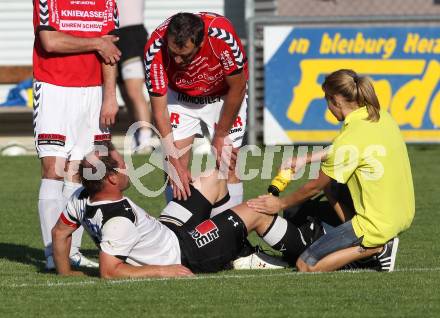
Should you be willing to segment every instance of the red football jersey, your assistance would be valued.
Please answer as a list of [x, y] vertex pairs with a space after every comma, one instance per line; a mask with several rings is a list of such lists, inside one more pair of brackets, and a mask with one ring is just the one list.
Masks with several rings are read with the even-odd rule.
[[40, 81], [60, 86], [75, 87], [100, 86], [102, 82], [101, 57], [95, 52], [76, 54], [67, 54], [49, 53], [44, 50], [38, 36], [38, 31], [47, 30], [57, 31], [84, 38], [99, 37], [111, 33], [118, 25], [118, 14], [115, 0], [33, 0], [34, 8], [34, 14], [33, 18], [35, 37], [33, 56], [33, 62], [34, 78]]
[[155, 30], [145, 47], [144, 58], [146, 73], [146, 83], [149, 93], [160, 95], [166, 94], [168, 85], [173, 90], [192, 96], [214, 96], [225, 95], [229, 89], [224, 77], [238, 70], [245, 71], [247, 76], [247, 61], [242, 44], [229, 20], [222, 16], [211, 13], [197, 13], [204, 21], [205, 30], [204, 41], [202, 46], [189, 65], [183, 68], [178, 67], [168, 53], [166, 35], [169, 19]]

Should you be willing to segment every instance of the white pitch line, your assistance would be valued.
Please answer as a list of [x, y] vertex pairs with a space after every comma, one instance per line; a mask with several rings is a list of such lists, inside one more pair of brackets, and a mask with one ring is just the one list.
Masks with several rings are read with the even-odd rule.
[[[25, 283], [21, 284], [0, 284], [0, 288], [17, 288], [40, 287], [56, 287], [79, 286], [93, 285], [101, 283], [106, 284], [119, 284], [156, 281], [181, 280], [206, 280], [229, 279], [246, 279], [251, 278], [274, 277], [294, 276], [301, 275], [324, 275], [345, 273], [354, 274], [358, 274], [372, 271], [359, 270], [361, 271], [343, 271], [328, 273], [300, 273], [292, 271], [291, 272], [273, 273], [261, 273], [261, 271], [257, 274], [241, 274], [233, 275], [229, 274], [221, 275], [200, 275], [188, 277], [172, 278], [147, 278], [131, 279], [109, 280], [110, 281], [93, 280], [70, 282], [51, 282], [32, 284]], [[433, 272], [440, 271], [440, 267], [434, 267], [432, 268], [406, 268], [394, 270], [394, 272]]]

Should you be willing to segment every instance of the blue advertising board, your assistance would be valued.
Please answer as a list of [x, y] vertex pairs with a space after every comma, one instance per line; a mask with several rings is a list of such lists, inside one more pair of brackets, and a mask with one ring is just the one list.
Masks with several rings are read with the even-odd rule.
[[339, 69], [352, 69], [361, 75], [368, 75], [372, 80], [382, 108], [387, 109], [399, 125], [407, 142], [440, 142], [440, 61], [440, 27], [312, 27], [268, 26], [264, 28], [265, 90], [264, 131], [264, 140], [266, 144], [307, 143], [329, 143], [336, 135], [341, 125], [328, 110], [321, 87], [325, 75]]

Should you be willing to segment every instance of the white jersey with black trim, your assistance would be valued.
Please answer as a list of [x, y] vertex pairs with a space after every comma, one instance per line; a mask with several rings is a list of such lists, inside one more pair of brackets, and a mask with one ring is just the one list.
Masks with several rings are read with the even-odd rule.
[[134, 25], [144, 24], [144, 8], [145, 0], [125, 0], [118, 2], [119, 20], [119, 26], [120, 28], [129, 26]]
[[130, 200], [125, 197], [117, 201], [108, 201], [90, 202], [86, 189], [80, 189], [74, 193], [62, 214], [61, 218], [64, 223], [71, 226], [83, 226], [101, 250], [106, 253], [117, 257], [133, 265], [168, 265], [181, 263], [181, 255], [179, 242], [174, 232], [169, 229]]

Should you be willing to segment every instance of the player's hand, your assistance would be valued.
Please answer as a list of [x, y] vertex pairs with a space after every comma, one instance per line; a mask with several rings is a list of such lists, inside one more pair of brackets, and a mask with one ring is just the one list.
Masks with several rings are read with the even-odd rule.
[[261, 195], [257, 198], [251, 199], [247, 201], [247, 206], [256, 211], [256, 212], [273, 215], [278, 213], [279, 211], [283, 209], [283, 204], [281, 199], [275, 196], [269, 195]]
[[104, 99], [101, 110], [100, 118], [100, 122], [101, 128], [106, 128], [110, 127], [115, 124], [116, 115], [119, 109], [119, 107], [116, 98], [110, 98], [108, 99], [104, 98]]
[[222, 172], [226, 172], [234, 169], [237, 158], [238, 148], [234, 148], [231, 139], [227, 136], [221, 136], [216, 134], [212, 141], [213, 150], [216, 152], [214, 154], [216, 158], [216, 162], [218, 169]]
[[160, 277], [175, 277], [190, 276], [194, 276], [194, 275], [191, 271], [191, 270], [184, 266], [179, 264], [180, 265], [171, 265], [163, 266]]
[[179, 200], [183, 200], [182, 199], [186, 201], [191, 194], [190, 187], [190, 183], [192, 182], [192, 178], [189, 170], [181, 164], [180, 159], [170, 156], [168, 160], [168, 168], [167, 170], [173, 192], [173, 197]]
[[106, 64], [109, 64], [114, 65], [120, 60], [121, 52], [114, 43], [118, 41], [119, 37], [112, 35], [105, 35], [100, 38], [100, 40], [97, 51], [99, 54], [103, 59]]

